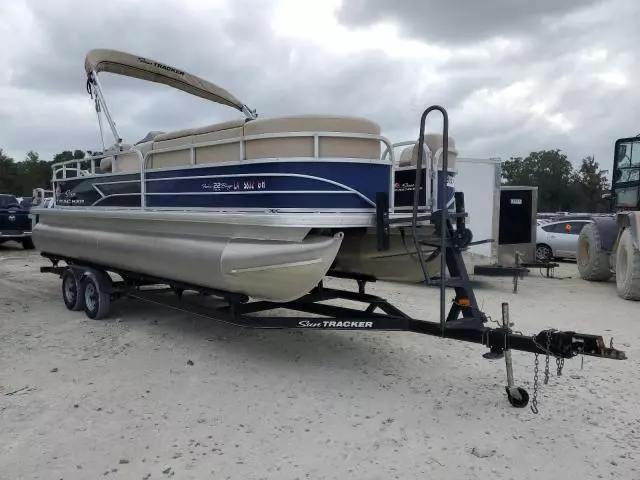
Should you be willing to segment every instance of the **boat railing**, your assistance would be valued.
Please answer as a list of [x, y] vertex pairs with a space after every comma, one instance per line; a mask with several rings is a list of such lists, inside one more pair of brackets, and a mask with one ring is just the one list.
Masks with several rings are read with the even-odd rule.
[[[425, 158], [424, 169], [429, 176], [430, 184], [429, 193], [426, 199], [426, 204], [418, 207], [422, 209], [432, 209], [435, 204], [435, 173], [434, 164], [442, 155], [442, 147], [433, 153], [426, 148], [424, 152]], [[384, 160], [388, 155], [394, 166], [394, 175], [397, 170], [415, 170], [415, 165], [399, 166], [400, 158], [396, 159], [394, 152], [395, 149], [406, 146], [412, 146], [418, 144], [417, 140], [409, 140], [407, 141], [397, 142], [387, 146], [380, 158]], [[413, 206], [407, 206], [405, 207], [400, 207], [397, 209], [407, 211], [413, 209]]]
[[[304, 158], [320, 160], [320, 138], [342, 138], [376, 140], [383, 143], [388, 151], [393, 144], [385, 137], [380, 135], [338, 132], [314, 131], [302, 131], [300, 132], [286, 132], [258, 134], [204, 142], [172, 147], [153, 149], [145, 153], [144, 157], [140, 156], [141, 191], [142, 195], [141, 201], [142, 209], [146, 208], [145, 195], [146, 191], [144, 178], [149, 158], [155, 154], [183, 151], [188, 149], [190, 153], [190, 166], [196, 165], [196, 149], [200, 148], [239, 143], [239, 162], [247, 161], [246, 154], [246, 142], [255, 140], [272, 139], [298, 138], [313, 137], [313, 156]], [[395, 181], [395, 175], [394, 168], [391, 168], [389, 182], [389, 192], [393, 192]], [[392, 149], [390, 155], [390, 163], [393, 167], [395, 162]], [[390, 212], [393, 208], [394, 197], [390, 194]], [[382, 157], [376, 161], [384, 161], [384, 157]]]
[[[109, 155], [105, 154], [99, 154], [79, 159], [75, 159], [58, 162], [52, 164], [53, 176], [52, 180], [55, 182], [57, 180], [70, 179], [95, 175], [98, 173], [99, 167], [99, 161]], [[69, 172], [76, 172], [76, 175], [69, 176]]]
[[[389, 162], [392, 166], [389, 178], [389, 209], [392, 214], [395, 210], [394, 201], [395, 172], [398, 167], [395, 156], [394, 149], [398, 147], [411, 145], [417, 143], [413, 141], [400, 142], [392, 144], [386, 137], [380, 135], [342, 132], [309, 131], [285, 132], [259, 134], [223, 139], [149, 150], [144, 155], [137, 149], [128, 150], [117, 152], [107, 152], [89, 157], [58, 162], [52, 165], [53, 171], [53, 182], [64, 180], [70, 180], [92, 176], [110, 174], [110, 172], [101, 172], [99, 165], [102, 159], [109, 156], [136, 153], [139, 163], [141, 202], [141, 208], [146, 209], [146, 170], [157, 170], [148, 168], [149, 159], [154, 155], [165, 153], [185, 151], [190, 151], [190, 166], [196, 166], [196, 150], [200, 148], [239, 143], [239, 155], [238, 162], [248, 161], [246, 157], [246, 143], [255, 140], [313, 137], [313, 156], [303, 158], [320, 160], [326, 157], [320, 157], [320, 138], [339, 138], [375, 140], [384, 144], [385, 148], [381, 157], [374, 161], [379, 162]], [[424, 209], [433, 204], [433, 190], [427, 205], [420, 206]], [[433, 157], [430, 152], [426, 151], [431, 167], [433, 167]], [[197, 164], [200, 166], [209, 164]]]

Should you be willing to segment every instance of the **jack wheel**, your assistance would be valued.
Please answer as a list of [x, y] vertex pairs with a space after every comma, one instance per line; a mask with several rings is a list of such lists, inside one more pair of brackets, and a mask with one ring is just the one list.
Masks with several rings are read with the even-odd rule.
[[509, 401], [512, 406], [518, 408], [522, 408], [526, 407], [529, 401], [529, 397], [528, 393], [524, 388], [520, 387], [506, 387], [506, 391], [507, 395]]
[[104, 318], [109, 314], [111, 299], [110, 294], [104, 292], [100, 287], [100, 283], [93, 274], [87, 274], [83, 280], [81, 289], [84, 302], [84, 309], [85, 313], [89, 318], [98, 320]]
[[62, 292], [63, 300], [68, 310], [75, 311], [83, 310], [83, 297], [80, 293], [80, 285], [75, 273], [71, 268], [67, 268], [62, 275]]

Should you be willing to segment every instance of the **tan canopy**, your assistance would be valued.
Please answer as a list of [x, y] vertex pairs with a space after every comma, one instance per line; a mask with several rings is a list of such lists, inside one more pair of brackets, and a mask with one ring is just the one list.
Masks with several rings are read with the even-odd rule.
[[104, 71], [167, 85], [199, 97], [235, 108], [241, 111], [243, 110], [243, 103], [224, 89], [217, 86], [212, 83], [178, 69], [150, 59], [114, 50], [102, 49], [95, 49], [88, 53], [85, 60], [85, 69], [88, 74], [93, 70], [97, 73]]

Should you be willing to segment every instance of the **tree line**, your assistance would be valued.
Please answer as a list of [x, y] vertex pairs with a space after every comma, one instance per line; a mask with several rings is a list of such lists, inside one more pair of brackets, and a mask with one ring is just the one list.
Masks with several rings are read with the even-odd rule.
[[538, 186], [538, 212], [557, 212], [561, 211], [589, 213], [599, 213], [606, 212], [609, 207], [609, 201], [603, 198], [603, 194], [609, 192], [610, 188], [606, 175], [608, 171], [600, 169], [599, 165], [592, 156], [585, 157], [578, 168], [574, 168], [566, 155], [557, 150], [544, 150], [530, 153], [527, 157], [513, 157], [502, 163], [502, 184], [516, 186]]
[[80, 150], [68, 151], [64, 151], [55, 155], [52, 160], [44, 160], [39, 157], [39, 154], [33, 151], [29, 151], [23, 161], [16, 161], [10, 157], [0, 148], [0, 194], [12, 194], [18, 197], [31, 197], [34, 188], [41, 188], [50, 189], [52, 176], [52, 164], [58, 162], [84, 158], [88, 152]]
[[[610, 189], [606, 176], [607, 170], [602, 170], [593, 157], [585, 157], [578, 168], [574, 168], [566, 155], [559, 150], [544, 150], [530, 153], [527, 157], [513, 157], [502, 163], [502, 185], [525, 186], [538, 186], [538, 211], [543, 212], [569, 211], [578, 212], [602, 212], [607, 210], [608, 202], [601, 196]], [[9, 193], [19, 196], [31, 196], [33, 189], [39, 187], [51, 189], [52, 163], [82, 158], [93, 152], [80, 150], [64, 151], [56, 154], [51, 161], [40, 159], [38, 153], [32, 151], [28, 152], [24, 160], [17, 162], [0, 150], [0, 193]]]

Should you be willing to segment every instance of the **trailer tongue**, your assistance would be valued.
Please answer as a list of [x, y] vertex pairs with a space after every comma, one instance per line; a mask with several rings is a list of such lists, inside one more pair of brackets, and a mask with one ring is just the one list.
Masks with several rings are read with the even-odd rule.
[[[40, 268], [42, 272], [51, 272], [61, 275], [64, 302], [70, 310], [84, 310], [90, 318], [103, 318], [108, 314], [111, 301], [121, 295], [245, 327], [256, 328], [287, 328], [308, 329], [406, 331], [481, 344], [489, 348], [484, 358], [505, 358], [507, 374], [506, 394], [512, 406], [523, 408], [529, 403], [528, 391], [515, 385], [511, 360], [511, 350], [530, 352], [537, 356], [532, 411], [537, 414], [538, 355], [545, 355], [545, 384], [549, 374], [549, 357], [556, 358], [557, 372], [560, 376], [565, 359], [583, 355], [612, 359], [626, 359], [626, 353], [605, 344], [601, 336], [565, 331], [545, 330], [530, 336], [514, 331], [506, 302], [502, 304], [502, 321], [495, 327], [488, 327], [489, 318], [480, 310], [461, 253], [473, 243], [471, 233], [465, 226], [464, 195], [456, 193], [455, 214], [444, 207], [444, 196], [439, 200], [440, 208], [426, 219], [414, 209], [413, 214], [404, 218], [389, 218], [387, 194], [381, 193], [377, 197], [378, 250], [388, 249], [390, 229], [409, 230], [425, 272], [427, 262], [439, 259], [441, 263], [440, 272], [449, 272], [435, 281], [427, 277], [426, 282], [440, 289], [440, 322], [430, 322], [413, 318], [382, 298], [365, 292], [366, 283], [377, 281], [374, 277], [329, 270], [329, 276], [351, 279], [357, 281], [358, 291], [353, 291], [326, 287], [322, 281], [305, 296], [290, 302], [251, 301], [245, 294], [220, 291], [98, 264], [42, 253], [53, 262], [53, 266]], [[415, 184], [415, 207], [421, 185], [424, 131], [427, 114], [435, 110], [442, 112], [444, 145], [441, 154], [443, 172], [448, 169], [448, 118], [444, 107], [434, 106], [426, 109], [421, 118], [418, 159]], [[440, 241], [429, 246], [436, 248], [436, 253], [425, 258], [416, 232], [425, 219], [435, 225]], [[211, 307], [187, 300], [182, 294], [186, 289], [220, 298], [219, 306]], [[258, 316], [254, 314], [275, 309], [286, 309], [312, 315], [294, 316]], [[365, 304], [363, 309], [325, 303], [334, 300], [347, 300]], [[446, 288], [453, 289], [455, 295], [447, 312]], [[107, 272], [115, 272], [124, 279], [120, 282], [113, 282]], [[446, 178], [443, 174], [439, 179], [441, 192], [446, 191]], [[68, 266], [58, 266], [63, 260]]]

